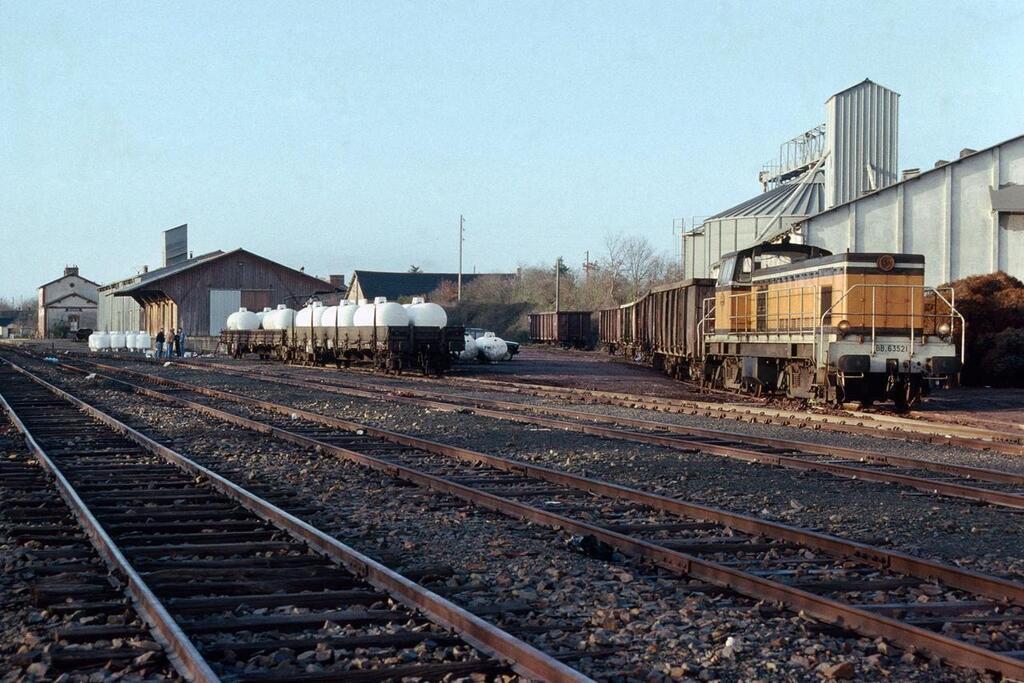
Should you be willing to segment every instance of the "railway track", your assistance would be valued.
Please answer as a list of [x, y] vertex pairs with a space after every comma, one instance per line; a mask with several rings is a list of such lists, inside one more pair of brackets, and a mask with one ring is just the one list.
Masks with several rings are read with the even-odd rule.
[[[925, 459], [807, 442], [754, 436], [739, 433], [690, 427], [655, 421], [603, 415], [570, 409], [394, 387], [369, 387], [330, 377], [315, 382], [284, 373], [263, 371], [258, 377], [280, 384], [350, 397], [399, 401], [425, 408], [453, 412], [467, 412], [498, 419], [677, 449], [687, 452], [699, 451], [728, 458], [803, 471], [815, 471], [853, 480], [896, 484], [934, 495], [947, 496], [1015, 509], [1024, 509], [1024, 475], [985, 468], [963, 466]], [[131, 373], [129, 369], [86, 361], [93, 367]], [[235, 376], [250, 377], [243, 370], [217, 368], [217, 372]]]
[[[0, 466], [0, 543], [11, 550], [4, 568], [6, 587], [10, 592], [0, 598], [3, 612], [13, 615], [23, 610], [33, 610], [22, 614], [21, 646], [8, 660], [4, 680], [15, 680], [14, 676], [56, 679], [65, 675], [85, 681], [95, 673], [105, 677], [115, 674], [138, 680], [180, 680], [160, 646], [137, 615], [122, 591], [112, 584], [109, 571], [37, 461], [24, 448], [9, 448]], [[118, 625], [122, 635], [116, 642], [89, 628], [82, 628], [84, 621], [102, 625]]]
[[[1012, 455], [1024, 455], [1024, 437], [1018, 432], [942, 421], [875, 413], [855, 412], [825, 413], [787, 410], [769, 406], [762, 402], [723, 403], [566, 387], [461, 376], [457, 378], [430, 378], [404, 374], [401, 379], [436, 386], [456, 387], [470, 385], [489, 391], [533, 396], [572, 403], [599, 404], [669, 413], [828, 431], [933, 444], [944, 444], [975, 450], [990, 451]], [[175, 364], [199, 368], [224, 368], [228, 365], [220, 361], [175, 359]], [[380, 380], [380, 376], [351, 366], [345, 374], [371, 377]], [[147, 362], [142, 357], [111, 353], [110, 358], [136, 362]]]
[[[14, 364], [0, 365], [0, 404], [26, 440], [29, 449], [49, 475], [98, 552], [122, 582], [135, 607], [182, 676], [191, 681], [365, 681], [454, 676], [514, 676], [551, 680], [590, 680], [569, 667], [363, 555], [260, 497]], [[106, 624], [76, 628], [61, 638], [124, 638], [137, 634], [138, 627]], [[244, 662], [251, 654], [276, 653], [284, 649], [304, 653], [294, 661], [274, 661], [268, 670]], [[30, 518], [24, 534], [44, 537], [49, 531]], [[52, 557], [71, 556], [78, 549], [54, 549]]]
[[[1012, 431], [999, 431], [991, 428], [917, 419], [902, 416], [855, 411], [851, 413], [822, 413], [786, 410], [759, 403], [727, 403], [698, 401], [634, 394], [467, 377], [436, 379], [408, 375], [401, 379], [450, 386], [465, 385], [476, 386], [489, 391], [528, 395], [577, 403], [610, 405], [686, 415], [693, 415], [858, 434], [934, 444], [947, 444], [978, 450], [987, 450], [1014, 455], [1024, 455], [1024, 437]], [[218, 362], [204, 362], [203, 366], [224, 365]], [[351, 374], [365, 374], [351, 368]]]
[[162, 378], [148, 377], [143, 385], [108, 372], [99, 374], [140, 394], [196, 410], [221, 420], [333, 455], [498, 512], [574, 533], [587, 543], [620, 551], [682, 576], [699, 591], [701, 584], [730, 589], [755, 599], [774, 601], [816, 620], [873, 637], [883, 637], [902, 647], [923, 650], [958, 665], [1017, 678], [1024, 677], [1024, 644], [1019, 624], [1024, 623], [1024, 585], [1011, 581], [823, 534], [645, 492], [552, 469], [433, 442], [287, 406]]

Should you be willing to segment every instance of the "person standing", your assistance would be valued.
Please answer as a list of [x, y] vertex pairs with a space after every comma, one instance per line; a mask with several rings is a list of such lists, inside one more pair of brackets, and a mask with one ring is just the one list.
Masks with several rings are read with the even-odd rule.
[[179, 355], [183, 357], [186, 351], [186, 335], [183, 330], [184, 329], [179, 328], [178, 333], [180, 344], [180, 353]]
[[164, 345], [166, 338], [164, 328], [160, 328], [159, 332], [157, 334], [155, 339], [156, 345], [156, 357], [160, 359], [163, 355], [163, 351]]
[[174, 338], [174, 353], [178, 358], [182, 357], [182, 348], [183, 334], [181, 328], [178, 328]]

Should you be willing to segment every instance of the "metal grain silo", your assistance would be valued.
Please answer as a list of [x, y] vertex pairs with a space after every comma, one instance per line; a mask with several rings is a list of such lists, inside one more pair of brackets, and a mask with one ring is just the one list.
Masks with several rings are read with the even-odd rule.
[[893, 184], [898, 178], [898, 114], [899, 94], [866, 79], [860, 83], [833, 95], [826, 103], [826, 147], [828, 154], [825, 164], [825, 179], [826, 209], [857, 198], [864, 194]]

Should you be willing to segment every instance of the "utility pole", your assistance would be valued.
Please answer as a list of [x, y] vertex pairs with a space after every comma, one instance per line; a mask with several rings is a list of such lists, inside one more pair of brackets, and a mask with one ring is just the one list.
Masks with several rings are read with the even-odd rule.
[[591, 262], [589, 259], [589, 249], [585, 253], [585, 260], [583, 266], [584, 271], [585, 275], [585, 280], [586, 284], [589, 284], [590, 275], [592, 270], [596, 270], [598, 266], [596, 262]]
[[560, 274], [562, 262], [562, 257], [559, 256], [556, 260], [555, 269], [555, 312], [557, 313], [560, 309]]
[[457, 292], [457, 300], [461, 303], [462, 285], [463, 252], [464, 232], [464, 218], [462, 214], [460, 214], [459, 235], [459, 260], [458, 269]]

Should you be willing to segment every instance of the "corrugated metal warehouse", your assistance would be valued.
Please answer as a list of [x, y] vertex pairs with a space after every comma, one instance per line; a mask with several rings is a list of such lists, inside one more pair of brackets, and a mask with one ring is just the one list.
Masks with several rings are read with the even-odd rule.
[[805, 220], [798, 229], [803, 241], [837, 252], [849, 251], [914, 253], [925, 255], [927, 284], [932, 286], [964, 277], [1001, 270], [1024, 280], [1024, 135], [980, 151], [964, 150], [960, 158], [919, 174], [909, 173], [906, 179], [867, 196], [845, 203]]
[[898, 180], [898, 94], [867, 79], [830, 97], [826, 103], [826, 122], [782, 145], [779, 161], [765, 168], [760, 177], [765, 193], [710, 218], [683, 237], [682, 254], [686, 277], [707, 277], [723, 254], [783, 235], [833, 251], [922, 253], [926, 259], [926, 283], [934, 285], [967, 276], [1000, 270], [1024, 279], [1024, 171], [1024, 141], [1021, 136], [981, 151], [965, 150], [952, 162], [941, 161], [923, 174], [912, 168]]

